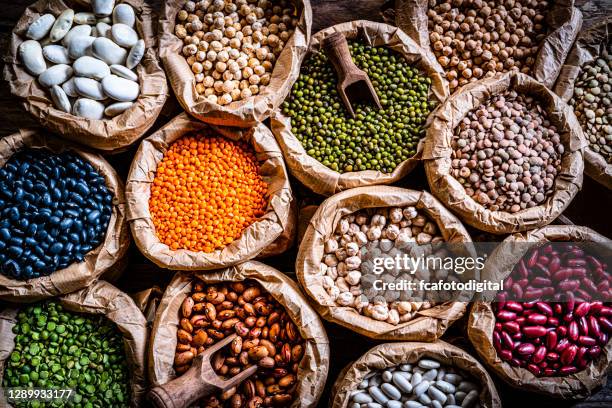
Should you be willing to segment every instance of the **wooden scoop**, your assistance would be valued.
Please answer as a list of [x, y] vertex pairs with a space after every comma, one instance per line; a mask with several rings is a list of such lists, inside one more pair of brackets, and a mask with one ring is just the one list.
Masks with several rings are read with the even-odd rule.
[[197, 356], [194, 360], [191, 367], [181, 376], [167, 383], [150, 390], [147, 397], [154, 407], [159, 408], [185, 408], [190, 406], [195, 402], [203, 397], [220, 391], [224, 392], [233, 387], [238, 385], [257, 371], [258, 367], [254, 365], [241, 372], [237, 375], [227, 380], [223, 379], [216, 374], [210, 362], [213, 354], [232, 342], [238, 335], [234, 334], [213, 345], [213, 346]]
[[334, 67], [338, 77], [338, 83], [337, 88], [339, 93], [346, 108], [354, 119], [355, 115], [351, 102], [358, 100], [372, 102], [380, 109], [382, 109], [379, 99], [367, 74], [356, 66], [352, 60], [346, 39], [342, 33], [335, 32], [323, 39], [322, 45], [327, 55]]

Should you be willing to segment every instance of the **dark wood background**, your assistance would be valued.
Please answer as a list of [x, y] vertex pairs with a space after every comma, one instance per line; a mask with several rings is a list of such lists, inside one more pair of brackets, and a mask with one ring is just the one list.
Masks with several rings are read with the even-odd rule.
[[[558, 222], [588, 226], [608, 237], [612, 237], [612, 218], [609, 213], [612, 202], [612, 193], [585, 176], [583, 188]], [[360, 19], [382, 21], [382, 12], [393, 6], [393, 1], [373, 0], [311, 0], [314, 18], [313, 32], [337, 23]], [[328, 407], [330, 389], [341, 369], [377, 343], [346, 329], [326, 322], [325, 326], [331, 343], [331, 363], [326, 388], [319, 407]], [[612, 387], [608, 386], [600, 390], [589, 399], [579, 402], [553, 400], [513, 389], [496, 379], [496, 384], [505, 407], [525, 406], [552, 407], [567, 407], [574, 406], [582, 408], [612, 407]], [[129, 256], [129, 264], [122, 278], [117, 284], [125, 292], [134, 293], [156, 285], [163, 289], [172, 277], [172, 272], [158, 268], [146, 259], [132, 246]], [[0, 81], [0, 118], [3, 122], [0, 132], [0, 137], [11, 134], [20, 128], [35, 127], [36, 123], [10, 93], [6, 81]], [[30, 1], [26, 0], [0, 1], [0, 48], [6, 53], [11, 31]], [[575, 0], [584, 15], [584, 28], [588, 28], [597, 19], [612, 13], [612, 0]], [[442, 338], [475, 354], [466, 340], [465, 329], [466, 320], [462, 319], [453, 325]], [[137, 144], [124, 153], [106, 156], [125, 181]], [[295, 246], [283, 255], [264, 261], [293, 277], [296, 251]], [[174, 97], [170, 97], [156, 124], [148, 133], [149, 135], [182, 110]], [[423, 168], [419, 167], [397, 185], [417, 189], [427, 189]], [[293, 180], [293, 184], [300, 206], [319, 203], [323, 198], [314, 196]], [[162, 1], [149, 1], [159, 11]], [[471, 229], [472, 237], [478, 236], [479, 232]]]

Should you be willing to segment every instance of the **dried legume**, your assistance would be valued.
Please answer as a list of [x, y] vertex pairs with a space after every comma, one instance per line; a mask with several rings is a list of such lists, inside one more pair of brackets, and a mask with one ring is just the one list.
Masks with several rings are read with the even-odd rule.
[[111, 217], [113, 196], [107, 189], [105, 180], [93, 166], [77, 155], [70, 152], [56, 154], [40, 149], [27, 149], [19, 152], [12, 156], [0, 170], [0, 212], [2, 216], [0, 223], [0, 272], [9, 277], [21, 280], [46, 276], [75, 262], [80, 262], [88, 252], [100, 245], [104, 237]]
[[135, 26], [136, 18], [134, 9], [127, 2], [115, 6], [115, 0], [100, 0], [104, 5], [100, 8], [94, 1], [88, 11], [75, 13], [74, 9], [66, 9], [56, 18], [51, 14], [44, 14], [32, 22], [24, 35], [29, 39], [20, 44], [18, 52], [21, 61], [30, 74], [36, 76], [40, 85], [47, 89], [56, 108], [61, 111], [94, 120], [100, 120], [118, 115], [131, 107], [140, 94], [140, 85], [138, 81], [138, 73], [133, 71], [140, 63], [145, 54], [146, 48], [144, 40], [140, 38]]
[[574, 108], [577, 116], [586, 134], [591, 149], [602, 156], [607, 163], [612, 163], [612, 75], [610, 71], [612, 67], [612, 45], [609, 45], [599, 58], [595, 59], [592, 63], [584, 65], [580, 74], [575, 83], [574, 94], [570, 103]]
[[[129, 378], [122, 336], [115, 326], [103, 315], [86, 315], [67, 311], [57, 302], [51, 301], [26, 307], [18, 313], [16, 324], [13, 329], [15, 336], [15, 346], [6, 363], [3, 383], [4, 387], [74, 389], [72, 407], [129, 407]], [[17, 400], [11, 403], [16, 407], [44, 407], [59, 406], [55, 403], [37, 401]]]
[[[372, 288], [364, 290], [361, 285], [367, 281], [371, 286], [373, 279], [381, 279], [381, 276], [374, 274], [372, 260], [378, 257], [387, 256], [392, 258], [399, 255], [411, 245], [416, 244], [420, 245], [443, 242], [443, 238], [438, 230], [438, 226], [424, 214], [412, 206], [404, 207], [382, 208], [361, 211], [341, 218], [336, 227], [335, 233], [325, 242], [323, 259], [321, 261], [322, 285], [329, 295], [338, 305], [355, 308], [358, 312], [366, 316], [395, 325], [409, 321], [420, 310], [433, 307], [436, 303], [428, 301], [408, 301], [411, 299], [425, 299], [424, 291], [416, 291], [410, 295], [394, 300], [389, 300], [382, 296], [382, 292]], [[427, 280], [428, 276], [422, 275], [430, 271], [419, 270], [416, 274], [405, 273], [393, 277], [394, 280]], [[436, 274], [437, 279], [447, 279], [448, 273], [443, 276]], [[402, 295], [408, 295], [406, 290]]]
[[291, 405], [298, 382], [298, 367], [304, 353], [303, 340], [297, 328], [283, 307], [255, 281], [213, 284], [208, 284], [196, 279], [192, 292], [183, 302], [179, 314], [180, 322], [177, 334], [178, 340], [174, 364], [178, 375], [188, 370], [195, 356], [220, 340], [234, 333], [239, 335], [232, 343], [214, 356], [212, 363], [214, 370], [221, 376], [232, 377], [256, 363], [260, 368], [255, 374], [238, 386], [220, 394], [204, 398], [202, 405], [208, 407], [283, 407]]
[[[588, 364], [599, 357], [606, 346], [612, 333], [612, 307], [599, 301], [592, 301], [599, 296], [609, 298], [612, 279], [607, 270], [607, 265], [596, 256], [590, 255], [577, 245], [555, 243], [554, 247], [550, 244], [530, 250], [515, 267], [510, 276], [505, 279], [504, 285], [510, 293], [499, 293], [493, 307], [496, 319], [493, 335], [493, 343], [499, 357], [513, 365], [525, 368], [537, 376], [564, 376], [576, 373], [586, 368]], [[509, 299], [535, 299], [529, 302], [517, 302]], [[553, 297], [557, 302], [545, 301]]]
[[225, 0], [203, 0], [195, 2], [189, 0], [177, 15], [177, 23], [175, 27], [175, 35], [185, 43], [182, 52], [195, 76], [197, 92], [207, 98], [210, 102], [225, 105], [260, 93], [262, 88], [269, 84], [275, 63], [298, 23], [295, 13], [295, 6], [289, 0]]
[[492, 76], [499, 72], [515, 70], [530, 74], [541, 42], [546, 34], [545, 16], [551, 4], [547, 1], [531, 0], [429, 0], [428, 25], [431, 46], [439, 62], [445, 70], [451, 92], [460, 86], [478, 79]]
[[404, 364], [383, 370], [370, 372], [359, 385], [357, 390], [351, 391], [349, 408], [368, 408], [372, 407], [399, 408], [440, 407], [461, 408], [475, 408], [480, 406], [479, 395], [479, 386], [460, 371], [451, 366], [444, 365], [432, 358], [423, 358], [413, 364]]
[[240, 237], [243, 231], [265, 213], [267, 186], [260, 175], [257, 159], [251, 147], [242, 141], [237, 142], [218, 136], [196, 134], [183, 137], [171, 145], [158, 166], [156, 176], [151, 187], [150, 211], [158, 238], [172, 249], [186, 249], [196, 251], [211, 252], [224, 247]]
[[510, 91], [494, 96], [467, 115], [456, 128], [451, 146], [453, 150], [450, 174], [464, 186], [467, 194], [487, 209], [514, 213], [541, 204], [553, 193], [555, 177], [559, 171], [564, 148], [556, 128], [548, 119], [546, 112], [533, 97]]
[[304, 147], [307, 153], [331, 169], [341, 173], [366, 170], [376, 170], [390, 174], [401, 162], [414, 156], [419, 140], [424, 136], [423, 125], [435, 102], [429, 100], [430, 79], [406, 62], [402, 56], [385, 47], [372, 47], [351, 40], [349, 47], [353, 59], [357, 66], [368, 73], [383, 108], [379, 110], [372, 106], [354, 102], [355, 119], [351, 118], [343, 105], [336, 88], [337, 78], [332, 66], [323, 52], [315, 52], [303, 63], [300, 76], [294, 85], [291, 94], [282, 107], [283, 113], [291, 119], [292, 131]]

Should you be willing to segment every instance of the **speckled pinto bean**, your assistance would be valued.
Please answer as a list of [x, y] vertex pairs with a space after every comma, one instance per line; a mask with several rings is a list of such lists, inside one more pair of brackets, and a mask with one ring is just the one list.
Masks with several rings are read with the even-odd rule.
[[480, 388], [466, 375], [459, 370], [451, 366], [444, 365], [432, 358], [423, 358], [412, 364], [404, 364], [383, 370], [370, 372], [350, 395], [349, 408], [399, 408], [450, 407], [474, 408], [480, 407], [479, 396]]
[[113, 196], [106, 187], [106, 181], [94, 167], [76, 154], [68, 152], [56, 154], [40, 149], [27, 149], [19, 152], [12, 156], [0, 170], [0, 273], [11, 278], [22, 280], [46, 276], [73, 263], [82, 261], [85, 255], [100, 244], [104, 238], [111, 217]]
[[564, 148], [556, 128], [548, 119], [546, 112], [533, 97], [509, 91], [502, 94], [496, 95], [466, 115], [457, 127], [451, 145], [453, 150], [451, 175], [461, 183], [470, 197], [491, 211], [503, 211], [513, 213], [542, 204], [554, 192], [554, 181], [559, 171]]
[[[549, 243], [530, 250], [516, 266], [510, 276], [505, 279], [505, 286], [508, 290], [497, 295], [497, 302], [493, 304], [496, 321], [492, 339], [495, 349], [502, 360], [508, 361], [511, 365], [525, 368], [537, 376], [564, 376], [578, 372], [586, 368], [588, 364], [600, 356], [612, 333], [612, 308], [610, 304], [594, 300], [609, 298], [611, 279], [606, 266], [597, 256], [591, 255], [574, 244]], [[509, 299], [532, 298], [531, 302], [519, 302]]]
[[196, 280], [189, 296], [183, 301], [179, 314], [180, 321], [177, 333], [177, 343], [174, 364], [177, 375], [187, 371], [196, 355], [225, 337], [234, 333], [239, 336], [228, 346], [214, 356], [212, 362], [214, 370], [221, 376], [232, 377], [254, 364], [260, 368], [254, 375], [238, 386], [219, 394], [203, 398], [200, 406], [210, 408], [225, 407], [229, 408], [250, 407], [284, 407], [292, 404], [298, 384], [298, 367], [304, 353], [304, 342], [297, 328], [282, 306], [256, 282], [250, 281], [229, 283], [209, 284]]

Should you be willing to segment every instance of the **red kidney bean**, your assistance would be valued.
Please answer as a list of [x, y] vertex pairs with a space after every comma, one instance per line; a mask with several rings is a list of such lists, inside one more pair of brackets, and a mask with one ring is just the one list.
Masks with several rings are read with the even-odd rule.
[[579, 330], [578, 323], [575, 321], [571, 321], [569, 325], [568, 334], [569, 339], [573, 340], [571, 341], [575, 341], [578, 339], [579, 335]]
[[600, 328], [602, 329], [607, 333], [611, 333], [612, 331], [612, 322], [609, 321], [607, 317], [601, 316], [600, 315], [599, 320]]
[[540, 337], [546, 335], [546, 328], [542, 326], [526, 326], [521, 329], [523, 333], [526, 337], [531, 338]]
[[575, 344], [571, 344], [561, 352], [560, 359], [561, 364], [566, 365], [567, 365], [571, 364], [574, 360], [577, 354], [578, 348]]
[[573, 366], [564, 366], [566, 367], [561, 367], [558, 371], [559, 374], [564, 375], [570, 375], [577, 372], [578, 371], [577, 367]]
[[578, 321], [579, 328], [582, 335], [588, 335], [588, 324], [587, 320], [583, 315]]
[[515, 348], [515, 344], [511, 337], [507, 332], [503, 331], [501, 332], [501, 336], [502, 344], [504, 344], [505, 345], [507, 349], [513, 350]]
[[507, 361], [512, 360], [512, 351], [508, 350], [503, 350], [499, 351], [499, 354], [502, 359]]
[[570, 343], [568, 339], [561, 339], [557, 344], [557, 345], [554, 350], [557, 352], [562, 353], [565, 349], [569, 347]]
[[600, 336], [601, 332], [599, 322], [597, 318], [595, 316], [592, 315], [588, 317], [589, 333], [592, 337], [598, 338]]
[[606, 317], [612, 317], [612, 307], [602, 306], [600, 310], [600, 315]]
[[516, 352], [520, 355], [526, 356], [529, 355], [533, 354], [535, 351], [535, 347], [533, 344], [529, 343], [523, 343], [516, 348]]
[[559, 354], [554, 352], [548, 352], [546, 355], [546, 360], [553, 362], [559, 360]]
[[539, 311], [548, 316], [553, 316], [553, 311], [551, 307], [548, 303], [542, 302], [537, 302], [536, 304], [536, 308], [540, 310]]
[[511, 301], [507, 301], [505, 304], [505, 309], [515, 313], [519, 313], [523, 311], [523, 307], [519, 302]]
[[556, 348], [558, 336], [555, 331], [551, 331], [547, 333], [546, 342], [546, 347], [551, 350]]
[[544, 361], [545, 358], [547, 353], [547, 349], [546, 346], [541, 346], [537, 348], [532, 357], [532, 361], [535, 363], [539, 363]]
[[592, 346], [588, 351], [589, 356], [593, 359], [597, 358], [601, 353], [601, 347], [599, 346]]
[[[592, 301], [593, 298], [607, 295], [612, 296], [612, 274], [608, 274], [606, 265], [596, 258], [588, 255], [576, 245], [567, 242], [557, 252], [550, 244], [531, 249], [515, 267], [511, 275], [506, 278], [509, 290], [497, 298], [505, 303], [496, 304], [496, 318], [493, 342], [502, 360], [508, 361], [511, 365], [524, 368], [538, 376], [568, 375], [579, 371], [600, 356], [612, 333], [612, 307], [600, 301]], [[510, 296], [522, 296], [523, 302], [514, 301]]]
[[548, 271], [554, 274], [557, 270], [558, 271], [561, 265], [561, 261], [560, 258], [555, 256], [554, 258], [553, 256], [548, 265]]
[[548, 319], [545, 315], [536, 313], [531, 313], [527, 318], [527, 322], [533, 324], [538, 325], [542, 325], [546, 324]]
[[593, 338], [588, 336], [580, 336], [578, 339], [578, 343], [585, 346], [595, 346], [597, 343], [596, 339]]
[[574, 311], [574, 315], [578, 317], [582, 317], [586, 315], [589, 311], [591, 306], [590, 303], [584, 302], [579, 304], [575, 307]]
[[541, 372], [541, 370], [537, 365], [533, 364], [529, 364], [528, 363], [527, 368], [530, 372], [536, 376], [539, 376]]
[[517, 316], [516, 313], [505, 310], [498, 311], [496, 316], [498, 320], [507, 321], [515, 320]]
[[503, 324], [503, 328], [509, 332], [513, 334], [521, 332], [520, 331], [520, 326], [517, 322], [513, 321], [509, 322], [504, 322]]

